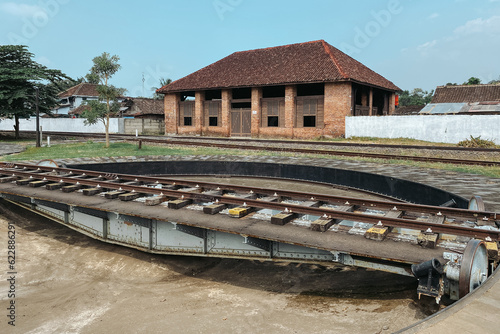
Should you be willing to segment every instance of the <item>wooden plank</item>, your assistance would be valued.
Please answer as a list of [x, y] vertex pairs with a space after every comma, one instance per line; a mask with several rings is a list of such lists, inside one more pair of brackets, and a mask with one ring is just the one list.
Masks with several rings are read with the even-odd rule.
[[315, 231], [324, 232], [328, 230], [336, 221], [335, 219], [323, 218], [321, 218], [311, 223], [311, 230]]
[[389, 233], [391, 229], [390, 227], [386, 227], [381, 225], [380, 226], [376, 225], [368, 229], [364, 235], [366, 239], [368, 239], [378, 241], [383, 241]]
[[203, 211], [205, 214], [209, 214], [213, 215], [225, 209], [228, 206], [225, 204], [220, 204], [217, 203], [213, 204], [206, 206], [203, 207]]
[[153, 206], [158, 205], [168, 200], [165, 196], [157, 195], [159, 196], [154, 196], [146, 198], [145, 203], [145, 204], [149, 206]]
[[0, 183], [5, 183], [12, 182], [17, 180], [17, 177], [15, 176], [6, 176], [8, 177], [4, 177], [0, 178]]
[[44, 186], [50, 182], [46, 180], [39, 180], [37, 181], [33, 181], [29, 183], [30, 188], [31, 187], [35, 187], [33, 188]]
[[74, 184], [73, 185], [63, 186], [61, 189], [64, 193], [68, 193], [73, 192], [82, 188], [82, 185], [80, 184]]
[[432, 223], [439, 224], [443, 224], [445, 219], [445, 216], [443, 215], [433, 215], [432, 217], [431, 215], [427, 221], [427, 222]]
[[16, 184], [19, 185], [26, 185], [34, 180], [31, 178], [27, 178], [29, 179], [20, 179], [16, 181]]
[[118, 194], [118, 198], [122, 201], [131, 201], [136, 199], [142, 196], [142, 194], [135, 192], [130, 192], [132, 193], [127, 193], [119, 195]]
[[282, 212], [280, 213], [275, 215], [271, 217], [271, 224], [278, 225], [284, 225], [286, 224], [295, 218], [296, 218], [296, 214], [294, 213], [288, 213]]
[[168, 203], [168, 208], [171, 209], [179, 209], [184, 207], [192, 203], [192, 200], [190, 199], [180, 199], [176, 200], [170, 201]]
[[108, 199], [114, 199], [118, 198], [118, 196], [126, 193], [126, 191], [118, 190], [114, 190], [116, 191], [112, 191], [105, 193], [105, 198]]
[[229, 215], [232, 217], [240, 218], [245, 216], [252, 212], [254, 209], [255, 208], [244, 206], [246, 207], [239, 207], [233, 208], [229, 210]]
[[101, 187], [96, 187], [92, 188], [89, 188], [83, 189], [83, 195], [87, 196], [91, 196], [95, 195], [104, 191], [105, 190]]
[[403, 211], [393, 210], [389, 211], [388, 210], [384, 216], [390, 218], [401, 218], [403, 215]]
[[50, 183], [45, 186], [46, 189], [49, 190], [56, 190], [61, 188], [66, 185], [64, 182], [58, 182], [56, 183]]

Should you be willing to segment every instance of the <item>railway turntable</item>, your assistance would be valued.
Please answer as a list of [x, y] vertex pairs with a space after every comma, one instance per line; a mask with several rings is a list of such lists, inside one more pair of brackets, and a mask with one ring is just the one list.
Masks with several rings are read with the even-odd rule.
[[[473, 197], [470, 201], [435, 188], [403, 180], [372, 174], [327, 168], [259, 163], [220, 163], [204, 161], [167, 161], [147, 164], [143, 163], [87, 165], [68, 168], [12, 163], [0, 163], [0, 197], [99, 240], [135, 248], [151, 253], [315, 263], [337, 263], [380, 270], [418, 278], [418, 295], [429, 295], [439, 301], [444, 294], [455, 300], [460, 298], [482, 284], [497, 265], [500, 217], [485, 209], [480, 197]], [[351, 187], [374, 196], [351, 196], [289, 190], [269, 186], [279, 179], [286, 179], [298, 183], [306, 181], [343, 189]], [[237, 185], [212, 179], [240, 176], [251, 179], [258, 176], [266, 186]], [[211, 175], [211, 180], [199, 175]]]

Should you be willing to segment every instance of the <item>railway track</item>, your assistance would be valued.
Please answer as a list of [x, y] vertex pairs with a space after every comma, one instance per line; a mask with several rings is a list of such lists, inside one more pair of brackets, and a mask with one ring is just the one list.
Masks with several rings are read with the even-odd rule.
[[[472, 165], [479, 166], [500, 167], [500, 161], [495, 161], [464, 159], [456, 159], [422, 156], [387, 154], [371, 153], [329, 149], [328, 147], [365, 148], [406, 149], [440, 151], [473, 152], [500, 153], [500, 149], [474, 148], [433, 146], [403, 145], [371, 144], [361, 144], [329, 142], [298, 141], [276, 140], [258, 140], [242, 138], [234, 138], [228, 139], [224, 138], [198, 137], [170, 137], [162, 138], [143, 136], [137, 137], [133, 135], [115, 134], [110, 134], [110, 137], [116, 140], [139, 141], [142, 143], [148, 143], [172, 145], [202, 147], [215, 147], [223, 149], [257, 150], [262, 151], [336, 156], [379, 159], [386, 160], [405, 160], [421, 162], [439, 163], [459, 165]], [[105, 134], [97, 134], [66, 132], [43, 132], [47, 135], [52, 135], [72, 137], [97, 138], [103, 138]], [[324, 147], [320, 149], [304, 148], [300, 147], [302, 145], [310, 145], [313, 144]]]
[[50, 190], [61, 190], [65, 192], [81, 191], [84, 195], [91, 196], [103, 193], [107, 199], [119, 199], [123, 201], [129, 201], [144, 197], [146, 205], [158, 205], [167, 201], [170, 208], [178, 209], [193, 203], [213, 203], [213, 208], [204, 211], [213, 214], [228, 208], [240, 218], [257, 210], [266, 209], [279, 211], [275, 220], [276, 224], [282, 225], [302, 215], [311, 215], [323, 220], [312, 225], [314, 229], [325, 231], [342, 220], [353, 221], [373, 225], [387, 233], [393, 228], [401, 228], [475, 238], [500, 240], [500, 215], [494, 212], [462, 209], [452, 207], [411, 204], [403, 202], [362, 199], [351, 197], [338, 196], [225, 184], [209, 182], [182, 180], [175, 178], [130, 175], [124, 174], [106, 174], [94, 171], [24, 164], [0, 163], [0, 183], [14, 182], [18, 185], [28, 185], [32, 187], [44, 187]]

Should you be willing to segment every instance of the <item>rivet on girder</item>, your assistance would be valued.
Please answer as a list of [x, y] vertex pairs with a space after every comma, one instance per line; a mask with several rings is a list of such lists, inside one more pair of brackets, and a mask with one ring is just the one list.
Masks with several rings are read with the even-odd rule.
[[349, 205], [351, 204], [347, 201], [346, 200], [345, 205]]
[[101, 186], [99, 184], [95, 187], [97, 188], [101, 188]]
[[375, 225], [379, 226], [383, 226], [382, 221], [380, 221]]
[[432, 229], [430, 227], [424, 232], [427, 233], [433, 233]]
[[397, 207], [395, 205], [392, 209], [393, 211], [397, 211]]
[[76, 185], [80, 185], [81, 184], [77, 181]]
[[440, 216], [442, 216], [442, 214], [443, 213], [439, 212], [435, 215]]
[[63, 183], [64, 181], [62, 179], [58, 182]]

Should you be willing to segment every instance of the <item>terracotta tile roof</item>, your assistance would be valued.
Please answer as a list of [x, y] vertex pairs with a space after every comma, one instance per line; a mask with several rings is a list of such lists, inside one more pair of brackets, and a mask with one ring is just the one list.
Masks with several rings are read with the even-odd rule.
[[164, 109], [163, 100], [159, 99], [143, 98], [128, 98], [122, 102], [122, 106], [129, 108], [122, 116], [129, 116], [152, 115], [164, 115]]
[[475, 102], [496, 101], [500, 101], [500, 85], [462, 85], [458, 86], [438, 86], [430, 103], [458, 103]]
[[85, 83], [81, 83], [77, 85], [70, 88], [63, 92], [58, 95], [59, 98], [63, 98], [73, 96], [90, 96], [95, 97], [99, 96], [98, 91], [97, 93], [96, 87], [99, 85], [95, 84]]
[[371, 85], [394, 91], [401, 90], [391, 82], [339, 50], [322, 40], [310, 42], [239, 52], [234, 53], [214, 63], [157, 90], [160, 93], [164, 93], [197, 90], [275, 85], [321, 82], [354, 81]]
[[68, 112], [68, 115], [80, 115], [85, 111], [91, 110], [89, 109], [91, 108], [87, 105], [83, 104]]

